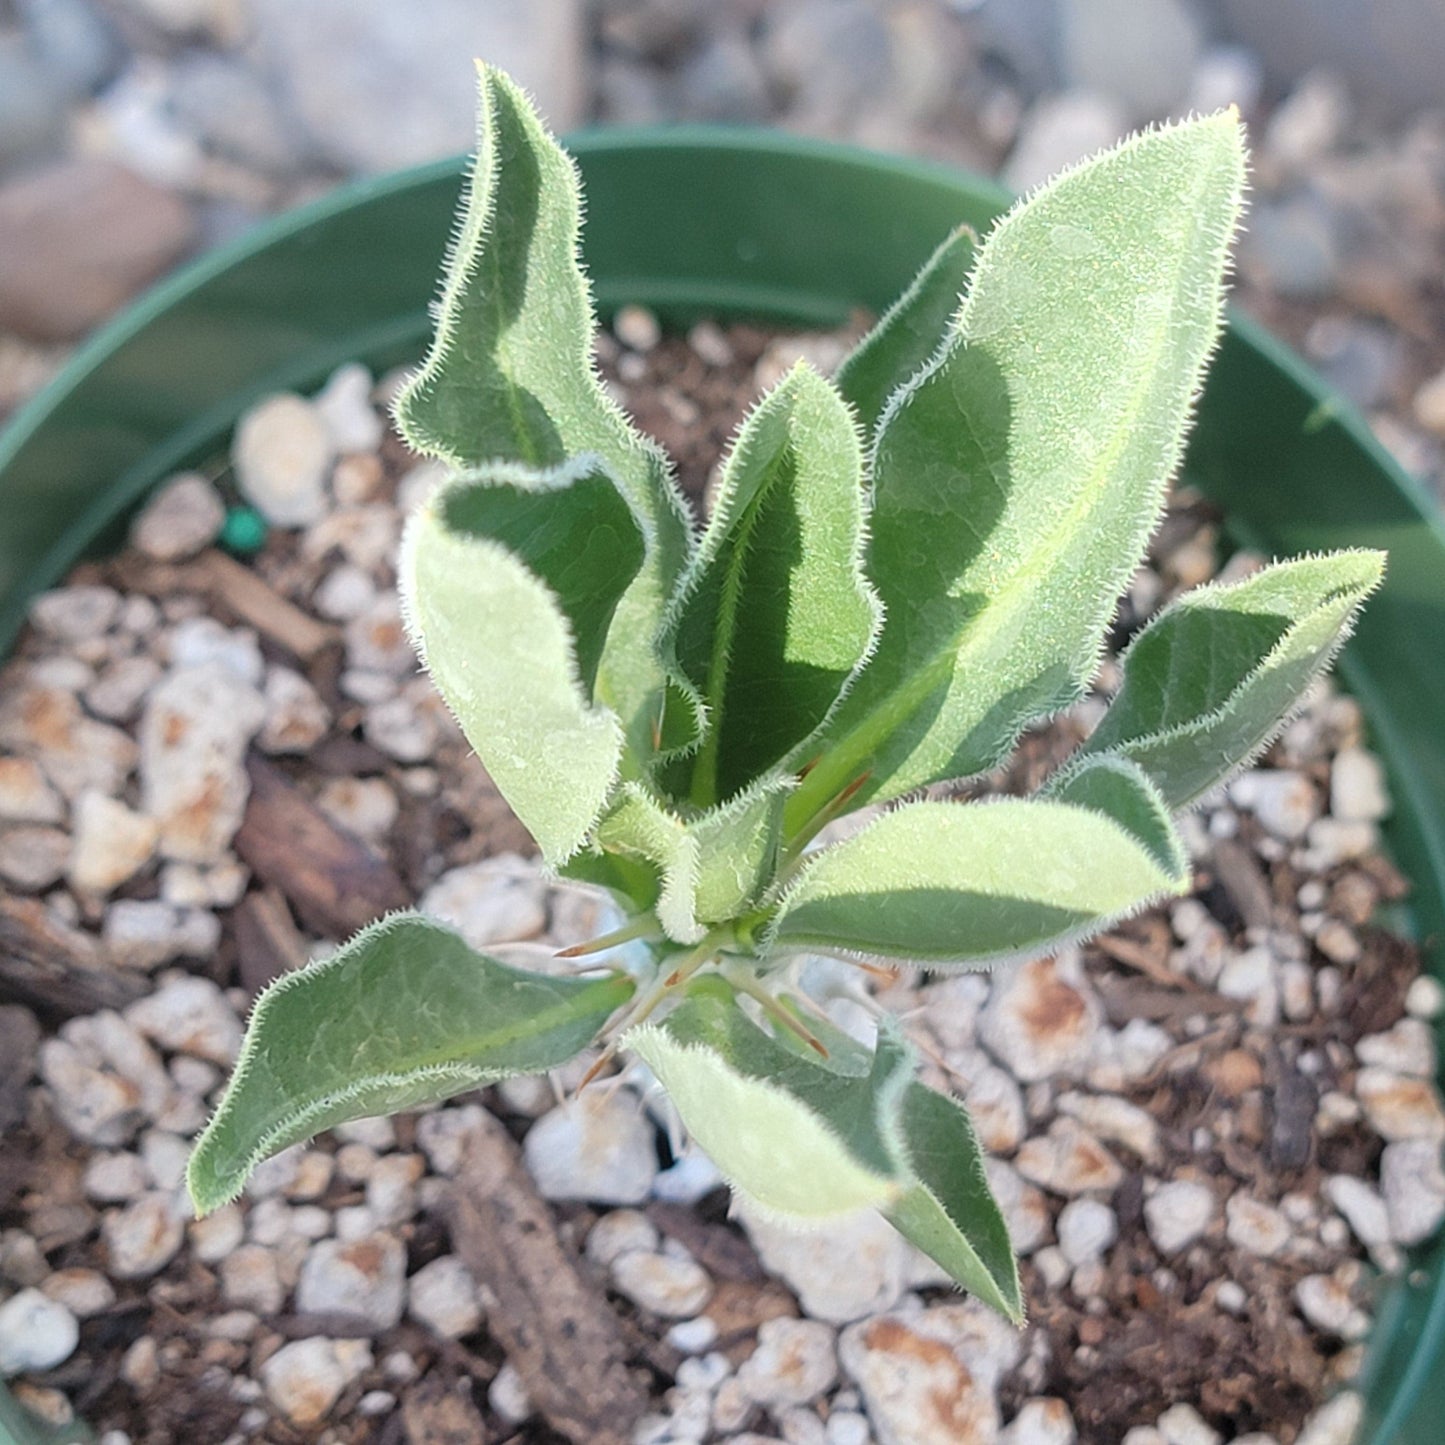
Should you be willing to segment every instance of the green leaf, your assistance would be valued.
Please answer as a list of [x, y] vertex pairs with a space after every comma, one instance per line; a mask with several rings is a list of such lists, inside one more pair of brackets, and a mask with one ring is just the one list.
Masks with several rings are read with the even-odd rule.
[[1188, 877], [1189, 859], [1166, 802], [1150, 778], [1141, 768], [1123, 757], [1081, 757], [1058, 772], [1041, 795], [1103, 814], [1120, 824], [1138, 842], [1148, 849], [1162, 873], [1181, 882]]
[[1244, 147], [1233, 112], [1144, 134], [1062, 176], [1014, 209], [986, 238], [950, 344], [891, 404], [878, 429], [868, 572], [884, 601], [886, 621], [876, 652], [829, 726], [829, 746], [788, 809], [788, 833], [797, 834], [843, 789], [867, 773], [857, 801], [893, 798], [935, 780], [974, 774], [995, 764], [1029, 721], [1071, 702], [1090, 678], [1117, 598], [1137, 564], [1179, 459], [1190, 406], [1220, 327], [1223, 268], [1240, 207]]
[[870, 443], [890, 396], [915, 377], [945, 344], [960, 306], [977, 253], [978, 236], [971, 228], [962, 225], [939, 246], [911, 284], [841, 364], [834, 381], [843, 398], [853, 407], [863, 431], [865, 444]]
[[914, 1081], [903, 1094], [893, 1142], [901, 1163], [917, 1180], [899, 1199], [883, 1208], [884, 1215], [895, 1228], [948, 1272], [954, 1280], [1018, 1325], [1024, 1321], [1024, 1306], [1016, 1261], [1003, 1215], [989, 1188], [983, 1158], [970, 1117], [959, 1102]]
[[598, 459], [584, 456], [552, 472], [531, 472], [514, 465], [497, 465], [440, 487], [408, 524], [399, 567], [404, 610], [427, 669], [492, 778], [551, 863], [560, 863], [578, 849], [606, 803], [623, 761], [624, 733], [614, 713], [594, 700], [593, 685], [611, 622], [643, 559], [642, 536], [631, 510]]
[[[1034, 955], [1094, 932], [1159, 895], [1184, 891], [1188, 872], [1160, 865], [1157, 836], [1142, 839], [1116, 817], [1097, 810], [1099, 788], [1088, 805], [1054, 799], [1004, 799], [967, 804], [917, 802], [889, 812], [857, 834], [818, 853], [785, 896], [769, 929], [769, 946], [787, 952], [820, 951], [979, 967], [1008, 959]], [[1117, 797], [1113, 803], [1126, 817], [1153, 811], [1144, 797], [1125, 810]]]
[[579, 263], [580, 189], [574, 164], [547, 132], [519, 88], [497, 69], [479, 65], [479, 141], [444, 279], [434, 341], [423, 366], [397, 400], [397, 423], [413, 449], [463, 470], [502, 460], [549, 471], [584, 453], [599, 455], [641, 523], [646, 556], [618, 606], [615, 624], [607, 634], [598, 676], [598, 696], [621, 720], [636, 757], [649, 758], [667, 697], [670, 727], [689, 745], [698, 731], [694, 698], [668, 683], [654, 646], [664, 607], [690, 555], [691, 533], [661, 450], [638, 434], [604, 391], [590, 359], [594, 320], [588, 286]]
[[759, 896], [772, 875], [780, 836], [782, 810], [791, 781], [774, 775], [726, 803], [685, 821], [641, 784], [626, 784], [597, 828], [596, 838], [606, 857], [642, 860], [658, 868], [662, 885], [655, 904], [658, 920], [668, 937], [679, 943], [695, 943], [703, 937], [707, 925], [734, 917]]
[[862, 573], [863, 523], [862, 461], [857, 432], [846, 407], [826, 379], [801, 362], [746, 420], [726, 463], [714, 514], [693, 568], [682, 585], [670, 624], [670, 643], [681, 671], [705, 699], [709, 724], [692, 770], [691, 801], [703, 807], [734, 796], [796, 750], [822, 723], [870, 646], [879, 620], [877, 602]]
[[207, 1213], [235, 1197], [258, 1162], [281, 1149], [341, 1122], [420, 1106], [510, 1075], [536, 1073], [564, 1062], [586, 1046], [634, 989], [630, 979], [555, 977], [518, 970], [474, 951], [450, 930], [417, 915], [396, 915], [369, 927], [327, 959], [281, 977], [259, 997], [226, 1095], [194, 1148], [186, 1178], [197, 1213]]
[[739, 1010], [728, 988], [711, 979], [694, 987], [661, 1024], [645, 1024], [629, 1030], [623, 1040], [658, 1077], [688, 1129], [723, 1174], [766, 1213], [797, 1220], [821, 1220], [894, 1200], [903, 1192], [877, 1122], [876, 1096], [892, 1076], [909, 1073], [909, 1060], [901, 1048], [839, 1060], [811, 1062], [762, 1031]]
[[818, 1026], [831, 1051], [826, 1060], [805, 1052], [789, 1033], [774, 1038], [740, 1012], [725, 984], [709, 978], [692, 985], [682, 1002], [662, 1023], [635, 1027], [624, 1040], [658, 1076], [689, 1131], [729, 1181], [765, 1215], [815, 1226], [864, 1206], [877, 1206], [896, 1227], [982, 1300], [1017, 1321], [1022, 1313], [1017, 1273], [1002, 1216], [987, 1187], [977, 1142], [963, 1106], [926, 1088], [913, 1079], [913, 1058], [893, 1019], [881, 1020], [877, 1049], [871, 1053], [835, 1028]]
[[1091, 754], [1115, 753], [1133, 760], [1153, 779], [1171, 809], [1188, 806], [1252, 759], [1269, 741], [1350, 632], [1356, 613], [1383, 576], [1384, 553], [1348, 551], [1276, 564], [1232, 585], [1210, 584], [1182, 595], [1137, 635], [1123, 658], [1124, 685], [1085, 748]]

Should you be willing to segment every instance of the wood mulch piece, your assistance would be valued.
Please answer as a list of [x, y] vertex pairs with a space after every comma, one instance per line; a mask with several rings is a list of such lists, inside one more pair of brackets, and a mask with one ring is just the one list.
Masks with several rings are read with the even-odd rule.
[[454, 1248], [480, 1285], [496, 1300], [489, 1309], [489, 1330], [517, 1370], [534, 1405], [553, 1428], [576, 1445], [629, 1445], [633, 1428], [648, 1404], [648, 1391], [627, 1364], [629, 1352], [619, 1320], [561, 1242], [550, 1210], [538, 1194], [504, 1125], [488, 1117], [468, 1141], [466, 1157], [451, 1195], [449, 1217]]

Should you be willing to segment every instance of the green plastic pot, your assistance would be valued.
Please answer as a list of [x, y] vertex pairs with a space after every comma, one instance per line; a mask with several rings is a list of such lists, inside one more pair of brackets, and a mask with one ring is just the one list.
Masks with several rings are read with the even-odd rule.
[[[167, 473], [222, 456], [231, 425], [255, 399], [275, 389], [316, 387], [338, 363], [359, 358], [378, 368], [419, 357], [429, 329], [427, 311], [456, 204], [461, 167], [453, 161], [341, 190], [200, 261], [153, 291], [93, 339], [0, 438], [0, 651], [9, 646], [32, 594], [58, 581], [86, 551], [112, 544], [129, 509]], [[836, 326], [857, 306], [879, 309], [902, 289], [939, 239], [960, 220], [983, 228], [1007, 200], [994, 184], [939, 168], [766, 133], [678, 129], [587, 133], [573, 140], [589, 199], [585, 251], [601, 310], [637, 301], [677, 324], [703, 315], [760, 317], [808, 327]], [[1434, 505], [1373, 440], [1362, 422], [1290, 353], [1247, 322], [1236, 318], [1213, 370], [1188, 458], [1188, 477], [1224, 505], [1238, 541], [1277, 555], [1354, 544], [1389, 548], [1390, 574], [1343, 658], [1340, 671], [1362, 704], [1391, 773], [1397, 810], [1387, 832], [1395, 857], [1415, 883], [1410, 913], [1438, 973], [1445, 904], [1445, 528]], [[1445, 1250], [1439, 1243], [1384, 1300], [1366, 1370], [1369, 1445], [1439, 1445], [1445, 1430]]]

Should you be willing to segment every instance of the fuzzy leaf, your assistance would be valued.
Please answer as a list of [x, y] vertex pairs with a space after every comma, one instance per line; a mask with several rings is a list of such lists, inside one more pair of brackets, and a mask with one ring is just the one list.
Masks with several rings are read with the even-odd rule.
[[1166, 893], [1183, 891], [1188, 875], [1161, 866], [1154, 839], [1143, 841], [1123, 822], [1092, 807], [1056, 800], [1011, 798], [971, 804], [916, 802], [884, 815], [861, 832], [820, 852], [785, 896], [770, 929], [770, 946], [789, 952], [814, 950], [977, 967], [1041, 952], [1103, 928], [1108, 921]]
[[851, 1071], [808, 1061], [763, 1032], [738, 1009], [728, 989], [709, 982], [695, 987], [661, 1024], [645, 1024], [628, 1031], [623, 1040], [655, 1072], [689, 1131], [729, 1181], [768, 1213], [793, 1219], [818, 1221], [897, 1198], [902, 1190], [876, 1122], [875, 1093], [909, 1063], [901, 1050], [860, 1062], [850, 1058]]
[[917, 375], [944, 345], [959, 309], [977, 252], [978, 237], [970, 227], [959, 227], [938, 247], [913, 282], [845, 359], [834, 378], [839, 392], [855, 410], [866, 443], [871, 443], [878, 422], [891, 395]]
[[645, 861], [658, 868], [662, 885], [656, 901], [657, 918], [668, 937], [683, 944], [700, 940], [707, 925], [733, 917], [756, 899], [773, 873], [787, 783], [776, 777], [692, 819], [684, 820], [641, 785], [627, 784], [595, 831], [606, 857]]
[[208, 1212], [237, 1196], [255, 1165], [270, 1154], [341, 1122], [413, 1108], [510, 1075], [535, 1073], [564, 1062], [587, 1045], [634, 987], [626, 977], [581, 979], [524, 972], [477, 953], [452, 931], [417, 915], [397, 915], [370, 926], [329, 958], [278, 979], [258, 1000], [233, 1077], [218, 1110], [197, 1143], [188, 1168], [188, 1186], [198, 1214]]
[[1188, 856], [1165, 800], [1147, 774], [1128, 759], [1112, 756], [1095, 757], [1083, 756], [1052, 777], [1042, 796], [1102, 813], [1122, 826], [1135, 840], [1149, 850], [1161, 871], [1171, 878], [1182, 880], [1188, 876]]
[[1153, 779], [1171, 809], [1187, 806], [1246, 764], [1270, 741], [1315, 676], [1324, 669], [1350, 631], [1356, 613], [1383, 576], [1384, 554], [1370, 551], [1350, 551], [1276, 564], [1232, 585], [1210, 585], [1185, 593], [1136, 636], [1123, 659], [1124, 679], [1120, 692], [1087, 744], [1089, 754], [1115, 753], [1133, 760]]
[[893, 798], [937, 779], [974, 774], [996, 763], [1028, 721], [1072, 701], [1092, 674], [1115, 601], [1136, 566], [1181, 453], [1186, 419], [1220, 326], [1223, 269], [1240, 207], [1244, 154], [1238, 118], [1231, 112], [1144, 134], [1062, 176], [1010, 212], [986, 239], [950, 345], [891, 404], [879, 427], [874, 460], [874, 507], [868, 571], [883, 600], [887, 618], [876, 652], [829, 726], [829, 746], [789, 807], [788, 832], [796, 832], [840, 791], [866, 773], [857, 801]]
[[693, 985], [681, 1004], [661, 1023], [634, 1028], [625, 1040], [657, 1074], [690, 1132], [730, 1182], [767, 1216], [813, 1225], [865, 1206], [877, 1206], [896, 1227], [984, 1301], [1017, 1321], [1022, 1315], [1017, 1275], [1003, 1218], [987, 1187], [976, 1139], [963, 1107], [913, 1080], [914, 1061], [893, 1020], [883, 1019], [876, 1051], [870, 1052], [835, 1028], [808, 1021], [827, 1041], [831, 1053], [825, 1061], [804, 1049], [790, 1034], [767, 1034], [737, 1009], [726, 987], [712, 979]]
[[862, 461], [857, 431], [841, 399], [825, 379], [801, 362], [747, 419], [724, 466], [718, 501], [696, 562], [683, 584], [671, 623], [671, 643], [681, 670], [702, 695], [708, 708], [708, 727], [692, 769], [691, 801], [703, 807], [734, 796], [790, 754], [821, 724], [870, 646], [879, 619], [877, 603], [862, 573], [863, 525]]
[[549, 474], [501, 464], [443, 485], [408, 523], [399, 569], [405, 613], [426, 666], [474, 749], [548, 861], [558, 864], [578, 849], [603, 808], [623, 760], [624, 733], [614, 713], [594, 700], [593, 684], [614, 615], [643, 560], [642, 536], [631, 509], [597, 459], [584, 456]]
[[479, 66], [479, 144], [440, 296], [435, 339], [425, 363], [396, 403], [399, 428], [413, 448], [463, 470], [502, 460], [537, 470], [556, 469], [584, 452], [600, 456], [641, 523], [646, 555], [618, 606], [615, 625], [606, 635], [598, 676], [598, 697], [619, 716], [635, 755], [648, 758], [666, 697], [670, 727], [688, 744], [696, 734], [695, 699], [668, 684], [653, 645], [666, 603], [691, 553], [690, 531], [661, 451], [635, 431], [603, 390], [594, 370], [590, 349], [594, 323], [589, 290], [579, 264], [580, 190], [574, 163], [549, 135], [519, 88], [499, 70]]
[[901, 1163], [916, 1180], [899, 1199], [882, 1209], [886, 1218], [915, 1245], [946, 1270], [955, 1281], [1016, 1323], [1023, 1322], [1024, 1308], [1017, 1266], [1003, 1215], [988, 1186], [982, 1153], [969, 1115], [958, 1101], [913, 1081], [903, 1095], [893, 1141]]

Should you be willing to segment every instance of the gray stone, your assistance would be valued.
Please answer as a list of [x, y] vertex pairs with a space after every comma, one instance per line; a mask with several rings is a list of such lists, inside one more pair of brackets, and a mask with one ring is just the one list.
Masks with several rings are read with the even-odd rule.
[[1123, 1179], [1125, 1171], [1115, 1156], [1089, 1132], [1072, 1119], [1059, 1117], [1052, 1122], [1046, 1134], [1031, 1136], [1021, 1145], [1013, 1162], [1018, 1173], [1028, 1180], [1051, 1192], [1069, 1197], [1091, 1193], [1111, 1193]]
[[419, 905], [421, 911], [455, 928], [475, 947], [536, 937], [546, 928], [545, 889], [537, 869], [514, 855], [501, 855], [457, 868], [442, 875], [424, 894]]
[[260, 1371], [261, 1382], [270, 1401], [292, 1424], [303, 1428], [316, 1425], [325, 1418], [346, 1388], [373, 1365], [373, 1356], [368, 1346], [361, 1340], [310, 1338], [284, 1345], [264, 1363]]
[[1192, 1405], [1182, 1402], [1168, 1408], [1159, 1418], [1157, 1427], [1166, 1445], [1222, 1445], [1222, 1436], [1209, 1425]]
[[1280, 197], [1262, 197], [1251, 209], [1249, 225], [1240, 243], [1239, 262], [1242, 272], [1262, 288], [1291, 299], [1310, 299], [1328, 296], [1336, 288], [1343, 262], [1339, 220], [1330, 204], [1313, 191], [1300, 191]]
[[69, 882], [74, 891], [99, 898], [111, 892], [143, 869], [152, 857], [160, 830], [154, 819], [132, 811], [122, 803], [96, 791], [87, 791], [76, 800], [73, 816], [73, 845], [68, 867]]
[[764, 58], [769, 75], [789, 96], [789, 119], [811, 130], [849, 134], [858, 126], [861, 110], [887, 104], [893, 69], [889, 28], [878, 7], [856, 0], [804, 0], [774, 9], [763, 35]]
[[306, 136], [299, 134], [263, 77], [237, 57], [194, 48], [175, 58], [171, 80], [171, 102], [177, 119], [198, 135], [212, 153], [275, 176], [289, 175], [306, 159], [309, 147]]
[[258, 1244], [241, 1245], [222, 1260], [220, 1266], [222, 1299], [229, 1307], [247, 1309], [265, 1317], [276, 1314], [283, 1306], [287, 1292], [279, 1271], [277, 1255], [271, 1250]]
[[1014, 191], [1027, 191], [1043, 183], [1066, 168], [1116, 142], [1128, 129], [1127, 111], [1111, 97], [1091, 91], [1071, 90], [1042, 98], [1029, 110], [1001, 177]]
[[1065, 1401], [1055, 1397], [1029, 1399], [999, 1436], [999, 1445], [1073, 1445], [1078, 1438], [1075, 1423]]
[[8, 1378], [20, 1374], [50, 1369], [68, 1359], [79, 1342], [79, 1327], [76, 1318], [64, 1305], [33, 1288], [22, 1290], [0, 1305], [0, 1377]]
[[995, 976], [990, 1000], [979, 1020], [979, 1037], [992, 1054], [1020, 1081], [1030, 1083], [1060, 1075], [1078, 1075], [1089, 1063], [1102, 1018], [1101, 1006], [1081, 970], [1078, 952], [1072, 949], [1056, 957], [1035, 960]]
[[1230, 785], [1229, 797], [1236, 806], [1249, 809], [1263, 826], [1277, 837], [1291, 841], [1302, 838], [1321, 813], [1321, 803], [1316, 789], [1307, 776], [1290, 770], [1256, 769], [1241, 776]]
[[386, 0], [256, 0], [254, 7], [258, 46], [280, 89], [327, 159], [344, 170], [382, 172], [464, 150], [474, 141], [475, 79], [469, 59], [481, 56], [516, 78], [532, 94], [551, 125], [561, 131], [580, 120], [585, 102], [585, 20], [578, 0], [496, 0], [483, 7], [466, 0], [416, 0], [401, 10]]
[[101, 1235], [107, 1256], [108, 1272], [113, 1278], [125, 1280], [147, 1278], [159, 1272], [178, 1253], [184, 1237], [183, 1216], [189, 1210], [172, 1192], [148, 1192], [120, 1209], [108, 1212], [102, 1220]]
[[243, 1028], [221, 989], [209, 979], [183, 974], [168, 979], [154, 993], [131, 1006], [124, 1016], [132, 1025], [167, 1051], [183, 1053], [229, 1067], [240, 1049]]
[[1381, 324], [1332, 315], [1320, 316], [1310, 327], [1305, 338], [1305, 351], [1333, 387], [1358, 407], [1368, 410], [1385, 404], [1393, 394], [1403, 370], [1406, 358], [1402, 341], [1396, 332]]
[[588, 1258], [605, 1269], [623, 1254], [630, 1252], [655, 1252], [659, 1243], [658, 1230], [646, 1216], [635, 1209], [623, 1208], [603, 1213], [588, 1233], [585, 1249]]
[[313, 399], [313, 404], [327, 425], [336, 453], [372, 453], [379, 447], [385, 430], [382, 419], [371, 402], [374, 379], [369, 369], [359, 363], [349, 363], [340, 367], [332, 374], [323, 388]]
[[1187, 0], [1150, 0], [1142, 5], [1135, 0], [1062, 0], [1061, 59], [1066, 78], [1074, 86], [1107, 94], [1125, 104], [1132, 122], [1162, 118], [1177, 111], [1188, 91], [1203, 46], [1204, 30], [1197, 9]]
[[88, 1198], [103, 1203], [126, 1202], [144, 1192], [148, 1186], [148, 1174], [140, 1158], [133, 1153], [95, 1153], [87, 1163], [83, 1178], [83, 1187]]
[[61, 798], [47, 780], [39, 765], [31, 759], [16, 757], [0, 757], [0, 823], [60, 824], [65, 820], [65, 809]]
[[[0, 252], [7, 260], [0, 274], [0, 325], [36, 341], [64, 341], [83, 335], [181, 257], [193, 241], [194, 225], [186, 202], [108, 159], [76, 158], [29, 171], [0, 185]], [[0, 74], [0, 95], [7, 109], [15, 103], [4, 76]], [[10, 143], [15, 133], [0, 114], [0, 132]]]
[[111, 962], [122, 967], [149, 971], [181, 958], [202, 958], [212, 954], [220, 941], [220, 922], [206, 909], [177, 907], [160, 900], [121, 899], [111, 903], [106, 910], [102, 925], [102, 940]]
[[326, 1238], [312, 1245], [303, 1263], [296, 1289], [296, 1307], [301, 1313], [336, 1314], [353, 1317], [378, 1333], [394, 1327], [402, 1317], [405, 1294], [405, 1252], [400, 1243], [390, 1235], [379, 1233], [345, 1242]]
[[18, 32], [0, 32], [0, 174], [12, 166], [46, 156], [59, 149], [64, 136], [65, 112], [62, 93], [32, 45]]
[[116, 1301], [116, 1291], [104, 1274], [97, 1270], [83, 1267], [73, 1267], [56, 1271], [48, 1275], [41, 1287], [46, 1296], [62, 1305], [78, 1319], [90, 1318], [107, 1310]]
[[239, 826], [250, 790], [243, 763], [246, 746], [265, 720], [266, 706], [257, 690], [215, 662], [203, 666], [172, 671], [151, 694], [139, 725], [142, 809], [161, 824], [160, 852], [165, 858], [194, 863], [221, 862]]
[[1090, 1199], [1075, 1199], [1065, 1205], [1058, 1218], [1057, 1229], [1059, 1246], [1069, 1263], [1076, 1266], [1100, 1259], [1118, 1237], [1118, 1220], [1112, 1208], [1101, 1201]]
[[407, 1285], [407, 1312], [416, 1321], [444, 1338], [458, 1339], [473, 1333], [480, 1327], [483, 1316], [477, 1285], [465, 1264], [455, 1256], [445, 1255], [431, 1261], [410, 1278]]
[[1242, 1192], [1232, 1195], [1226, 1205], [1226, 1238], [1237, 1247], [1262, 1258], [1274, 1258], [1289, 1244], [1292, 1232], [1289, 1220], [1277, 1209]]
[[374, 599], [364, 612], [347, 621], [344, 628], [347, 665], [353, 669], [404, 678], [417, 671], [417, 657], [403, 624], [397, 594], [391, 590]]
[[162, 669], [157, 661], [148, 655], [139, 654], [120, 658], [102, 669], [92, 684], [85, 689], [84, 700], [88, 709], [110, 722], [129, 723], [137, 717], [146, 697], [162, 675]]
[[225, 506], [215, 488], [203, 474], [191, 472], [178, 474], [157, 490], [133, 521], [130, 532], [131, 544], [151, 559], [164, 562], [178, 561], [195, 555], [214, 541], [225, 521]]
[[1354, 1304], [1350, 1290], [1337, 1274], [1333, 1275], [1314, 1274], [1301, 1279], [1295, 1287], [1295, 1299], [1301, 1313], [1310, 1324], [1323, 1333], [1348, 1341], [1363, 1339], [1370, 1327], [1370, 1317]]
[[263, 694], [265, 717], [256, 739], [258, 747], [271, 754], [304, 754], [325, 736], [331, 726], [331, 713], [311, 683], [299, 673], [288, 667], [273, 665], [267, 670]]
[[63, 586], [43, 593], [32, 602], [28, 615], [30, 623], [43, 635], [56, 641], [76, 643], [104, 634], [116, 619], [120, 606], [121, 598], [112, 588], [96, 585]]
[[89, 1144], [112, 1147], [124, 1143], [133, 1136], [144, 1117], [142, 1090], [133, 1081], [106, 1071], [65, 1038], [47, 1039], [40, 1051], [40, 1075], [51, 1096], [61, 1122], [75, 1137]]
[[260, 686], [265, 666], [256, 633], [249, 628], [230, 628], [207, 616], [197, 616], [184, 619], [176, 624], [166, 640], [166, 649], [172, 670], [218, 666], [238, 680], [253, 687]]
[[819, 1321], [779, 1318], [766, 1321], [759, 1327], [757, 1348], [739, 1368], [737, 1378], [744, 1392], [754, 1401], [770, 1408], [805, 1404], [829, 1392], [837, 1381], [838, 1367], [833, 1330]]
[[1337, 753], [1331, 765], [1330, 784], [1330, 814], [1338, 819], [1377, 822], [1387, 816], [1390, 810], [1390, 801], [1382, 763], [1374, 755], [1360, 747], [1345, 747]]
[[1309, 170], [1339, 145], [1350, 126], [1351, 108], [1348, 92], [1337, 76], [1318, 70], [1306, 76], [1276, 108], [1264, 131], [1262, 150], [1264, 159], [1270, 166], [1296, 172]]
[[73, 678], [52, 681], [38, 675], [35, 669], [17, 679], [12, 673], [0, 698], [0, 746], [32, 758], [40, 766], [49, 782], [68, 800], [91, 788], [115, 796], [136, 762], [137, 746], [125, 732], [85, 716], [74, 693], [90, 679], [89, 669], [81, 668]]
[[714, 1285], [704, 1269], [689, 1255], [682, 1253], [627, 1250], [611, 1262], [611, 1279], [617, 1290], [641, 1308], [663, 1318], [678, 1319], [692, 1318], [702, 1310], [712, 1296]]
[[16, 0], [15, 10], [24, 25], [31, 49], [47, 71], [73, 98], [93, 93], [116, 73], [124, 54], [123, 43], [108, 15], [87, 0]]
[[1388, 1212], [1392, 1241], [1404, 1245], [1418, 1244], [1431, 1237], [1445, 1218], [1445, 1170], [1439, 1141], [1432, 1139], [1412, 1139], [1388, 1144], [1382, 1154], [1380, 1163], [1381, 1189]]
[[559, 1200], [584, 1200], [602, 1204], [639, 1204], [648, 1197], [657, 1168], [654, 1131], [633, 1094], [624, 1091], [609, 1093], [594, 1089], [547, 1113], [528, 1130], [523, 1146], [525, 1161], [544, 1198]]
[[670, 92], [669, 110], [684, 118], [702, 121], [742, 123], [757, 123], [770, 117], [771, 102], [766, 78], [751, 47], [741, 35], [725, 31], [716, 35], [686, 60], [676, 77]]
[[[736, 1210], [763, 1265], [795, 1292], [807, 1316], [839, 1325], [895, 1306], [906, 1288], [910, 1260], [908, 1244], [875, 1212], [864, 1210], [830, 1222], [826, 1229], [803, 1229], [765, 1219], [740, 1202]], [[847, 1260], [847, 1269], [839, 1269], [839, 1260]]]
[[0, 879], [19, 891], [33, 893], [48, 889], [65, 874], [71, 851], [71, 839], [62, 829], [31, 825], [22, 825], [0, 831]]
[[1326, 1193], [1331, 1202], [1344, 1218], [1359, 1241], [1371, 1249], [1391, 1243], [1391, 1227], [1388, 1207], [1384, 1198], [1361, 1179], [1346, 1175], [1334, 1175], [1326, 1182]]
[[1001, 1375], [1018, 1361], [1021, 1336], [1000, 1317], [974, 1301], [906, 1313], [882, 1314], [848, 1327], [839, 1338], [839, 1356], [845, 1371], [861, 1390], [880, 1445], [996, 1445], [1000, 1425], [996, 1391]]
[[1209, 114], [1233, 104], [1248, 118], [1255, 111], [1264, 88], [1265, 78], [1263, 68], [1257, 56], [1248, 48], [1237, 45], [1215, 45], [1206, 50], [1197, 63], [1190, 81], [1189, 95], [1182, 111]]
[[328, 426], [312, 404], [292, 393], [278, 393], [260, 402], [242, 417], [236, 428], [231, 455], [237, 484], [243, 496], [275, 526], [286, 528], [307, 526], [320, 520], [327, 511], [326, 481], [336, 453]]
[[1317, 1410], [1307, 1419], [1296, 1440], [1296, 1445], [1350, 1445], [1357, 1440], [1359, 1428], [1364, 1414], [1364, 1399], [1358, 1392], [1348, 1390], [1342, 1392]]
[[1146, 1199], [1144, 1207], [1145, 1222], [1150, 1239], [1162, 1254], [1171, 1255], [1183, 1250], [1202, 1235], [1216, 1216], [1217, 1205], [1213, 1192], [1204, 1184], [1187, 1180], [1173, 1180], [1162, 1184]]

